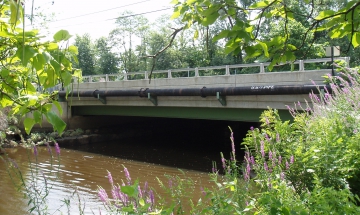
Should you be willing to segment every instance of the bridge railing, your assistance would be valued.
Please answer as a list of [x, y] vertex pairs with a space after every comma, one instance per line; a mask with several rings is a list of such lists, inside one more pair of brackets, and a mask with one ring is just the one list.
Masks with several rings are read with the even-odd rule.
[[[161, 78], [165, 78], [194, 77], [208, 76], [229, 75], [247, 74], [256, 73], [265, 73], [269, 71], [267, 67], [271, 64], [268, 62], [263, 63], [240, 64], [232, 65], [211, 66], [207, 67], [187, 68], [178, 69], [152, 71], [152, 79]], [[141, 72], [124, 73], [114, 74], [107, 74], [99, 75], [83, 76], [82, 81], [85, 82], [105, 82], [114, 81], [139, 80], [149, 80], [150, 71], [143, 71]], [[276, 68], [283, 66], [290, 66], [286, 72], [295, 71], [295, 65], [298, 71], [306, 71], [306, 64], [327, 63], [332, 62], [332, 58], [321, 58], [319, 59], [298, 60], [294, 62], [286, 64], [282, 64], [276, 65], [273, 70], [280, 72], [285, 72], [283, 71], [277, 71]], [[350, 57], [337, 57], [333, 60], [344, 60], [348, 66], [349, 65]]]

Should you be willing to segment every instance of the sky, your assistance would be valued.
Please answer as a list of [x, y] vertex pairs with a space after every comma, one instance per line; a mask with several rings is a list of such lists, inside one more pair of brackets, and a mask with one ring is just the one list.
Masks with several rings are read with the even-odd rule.
[[[52, 35], [62, 29], [68, 30], [71, 35], [82, 35], [86, 33], [89, 33], [92, 39], [96, 39], [102, 36], [107, 36], [110, 31], [116, 27], [115, 20], [120, 14], [126, 10], [130, 10], [135, 14], [145, 13], [143, 15], [151, 21], [155, 21], [160, 16], [164, 14], [171, 14], [173, 10], [167, 8], [172, 7], [171, 0], [103, 0], [98, 1], [90, 0], [34, 0], [34, 8], [39, 7], [46, 14], [54, 13], [55, 15], [52, 22], [47, 22], [48, 32]], [[28, 0], [26, 6], [26, 14], [31, 14], [31, 0]]]

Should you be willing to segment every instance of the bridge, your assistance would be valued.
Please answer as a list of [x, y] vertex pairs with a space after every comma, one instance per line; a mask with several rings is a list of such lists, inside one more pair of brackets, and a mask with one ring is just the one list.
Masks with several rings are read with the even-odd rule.
[[[150, 81], [148, 72], [141, 72], [125, 74], [117, 74], [84, 76], [81, 83], [74, 83], [72, 87], [73, 91], [65, 100], [65, 91], [59, 91], [59, 97], [64, 109], [63, 119], [69, 123], [70, 119], [76, 116], [133, 116], [202, 119], [257, 122], [262, 111], [269, 107], [278, 109], [283, 119], [291, 119], [286, 106], [294, 107], [294, 103], [300, 102], [304, 106], [310, 92], [319, 93], [318, 88], [324, 89], [324, 75], [332, 72], [332, 69], [306, 69], [308, 65], [323, 64], [331, 62], [331, 58], [323, 58], [321, 59], [303, 60], [295, 61], [292, 66], [296, 71], [267, 72], [268, 63], [240, 64], [208, 67], [153, 71], [153, 75]], [[349, 61], [349, 57], [335, 59]], [[242, 74], [246, 71], [252, 70], [250, 74]]]

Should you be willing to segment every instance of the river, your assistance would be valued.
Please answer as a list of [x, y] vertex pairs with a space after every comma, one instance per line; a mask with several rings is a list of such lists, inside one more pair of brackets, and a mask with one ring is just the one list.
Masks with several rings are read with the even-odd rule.
[[[56, 156], [51, 160], [46, 146], [38, 147], [39, 154], [36, 162], [33, 152], [20, 147], [6, 150], [9, 158], [13, 159], [17, 164], [27, 182], [33, 177], [29, 167], [29, 157], [32, 162], [33, 168], [39, 170], [35, 182], [40, 188], [45, 184], [43, 174], [45, 175], [47, 186], [51, 188], [46, 201], [43, 205], [48, 207], [49, 214], [79, 214], [79, 209], [84, 210], [84, 214], [100, 214], [99, 210], [105, 211], [97, 195], [98, 186], [105, 188], [111, 197], [110, 186], [107, 176], [107, 171], [111, 172], [115, 182], [121, 184], [121, 180], [125, 180], [124, 166], [128, 169], [133, 180], [139, 179], [141, 186], [146, 180], [150, 187], [154, 187], [160, 196], [166, 195], [158, 185], [157, 177], [168, 185], [168, 180], [165, 175], [181, 175], [179, 168], [185, 172], [186, 176], [194, 181], [197, 195], [193, 198], [196, 200], [201, 196], [200, 187], [212, 187], [208, 173], [212, 170], [212, 161], [220, 161], [220, 151], [224, 151], [225, 157], [231, 150], [227, 125], [215, 125], [213, 130], [205, 124], [200, 127], [196, 127], [197, 122], [183, 125], [183, 121], [178, 121], [179, 125], [189, 129], [179, 132], [179, 128], [175, 129], [163, 122], [162, 127], [158, 126], [150, 136], [138, 138], [133, 138], [110, 142], [79, 145], [68, 147], [60, 145], [61, 149], [60, 163]], [[0, 176], [1, 180], [0, 187], [1, 196], [0, 201], [0, 214], [28, 214], [27, 200], [23, 198], [22, 194], [17, 192], [7, 172], [5, 163], [0, 160]], [[64, 204], [64, 200], [70, 200], [70, 208]], [[137, 127], [137, 131], [141, 132], [142, 128]], [[148, 131], [149, 126], [144, 125]]]
[[[70, 199], [70, 214], [79, 214], [79, 203], [84, 210], [85, 214], [99, 214], [99, 208], [104, 209], [97, 196], [97, 189], [99, 185], [109, 191], [110, 187], [107, 176], [107, 171], [111, 172], [115, 182], [121, 183], [125, 179], [123, 164], [129, 171], [132, 179], [140, 179], [141, 186], [146, 180], [150, 186], [160, 191], [156, 177], [168, 184], [167, 179], [163, 174], [174, 175], [181, 175], [179, 169], [161, 165], [130, 160], [109, 156], [69, 149], [61, 149], [60, 165], [55, 155], [52, 161], [53, 165], [46, 147], [39, 147], [39, 152], [37, 166], [34, 154], [21, 147], [17, 147], [19, 148], [7, 150], [10, 159], [14, 159], [22, 172], [26, 181], [30, 181], [32, 175], [29, 169], [28, 155], [32, 162], [33, 167], [39, 171], [39, 174], [33, 173], [36, 177], [36, 182], [41, 188], [44, 184], [44, 179], [40, 171], [44, 173], [47, 179], [48, 187], [51, 187], [46, 203], [49, 209], [50, 214], [60, 214], [60, 211], [67, 215], [69, 209], [61, 202], [65, 199]], [[6, 170], [4, 162], [0, 162], [0, 175], [1, 179], [0, 188], [1, 192], [0, 205], [0, 214], [27, 214], [27, 201], [22, 197], [21, 193], [17, 192]], [[207, 173], [189, 170], [185, 170], [186, 175], [194, 180], [198, 188], [209, 185], [209, 178]]]

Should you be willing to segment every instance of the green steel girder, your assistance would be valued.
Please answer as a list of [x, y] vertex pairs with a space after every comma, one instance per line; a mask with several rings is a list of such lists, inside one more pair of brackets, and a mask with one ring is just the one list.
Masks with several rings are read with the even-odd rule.
[[[206, 108], [184, 107], [158, 107], [154, 106], [152, 107], [130, 106], [72, 106], [72, 115], [105, 115], [128, 116], [156, 117], [175, 118], [198, 119], [220, 120], [239, 121], [258, 122], [261, 114], [264, 110], [260, 109], [246, 109], [224, 108]], [[292, 118], [287, 110], [279, 110], [279, 114], [283, 120], [291, 120]]]

